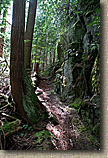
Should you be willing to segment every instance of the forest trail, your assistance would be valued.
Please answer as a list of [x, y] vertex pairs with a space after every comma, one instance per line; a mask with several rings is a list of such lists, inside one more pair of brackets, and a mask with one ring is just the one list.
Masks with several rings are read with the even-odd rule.
[[[72, 150], [76, 149], [80, 150], [84, 149], [93, 150], [100, 150], [100, 88], [100, 0], [91, 0], [83, 1], [85, 0], [63, 1], [49, 0], [43, 1], [31, 0], [27, 1], [21, 0], [1, 0], [0, 7], [1, 22], [0, 35], [0, 114], [0, 149], [5, 150]], [[42, 76], [48, 76], [48, 78], [40, 77]]]
[[[70, 108], [65, 102], [60, 101], [59, 94], [55, 93], [54, 88], [53, 79], [49, 80], [49, 79], [46, 80], [40, 80], [40, 84], [37, 88], [35, 92], [36, 94], [41, 92], [41, 93], [38, 97], [38, 98], [45, 108], [47, 112], [47, 114], [45, 111], [46, 118], [45, 116], [43, 120], [41, 116], [40, 119], [36, 124], [32, 125], [34, 126], [29, 125], [21, 120], [20, 120], [15, 124], [19, 126], [17, 127], [16, 125], [16, 129], [13, 130], [15, 121], [12, 118], [16, 117], [17, 118], [17, 113], [14, 111], [15, 109], [14, 103], [12, 108], [10, 108], [10, 106], [7, 107], [2, 111], [7, 114], [5, 116], [11, 117], [10, 115], [15, 116], [11, 118], [12, 123], [11, 122], [9, 123], [13, 125], [10, 134], [7, 132], [2, 134], [3, 138], [3, 139], [0, 145], [3, 148], [1, 149], [12, 150], [53, 150], [51, 149], [58, 150], [99, 150], [99, 145], [97, 141], [87, 129], [84, 125], [81, 119], [78, 114], [74, 108]], [[0, 120], [4, 119], [3, 115]], [[39, 111], [40, 113], [41, 115], [41, 111]], [[7, 94], [7, 89], [6, 92]]]
[[41, 102], [46, 108], [49, 115], [49, 120], [50, 120], [46, 127], [46, 129], [52, 133], [53, 135], [51, 138], [56, 150], [74, 150], [79, 149], [79, 150], [83, 149], [90, 150], [92, 149], [96, 150], [98, 145], [96, 141], [91, 134], [87, 131], [80, 118], [78, 114], [74, 108], [69, 108], [69, 107], [65, 105], [65, 103], [60, 101], [58, 94], [54, 93], [53, 80], [41, 80], [40, 86], [38, 87], [37, 88], [36, 93], [42, 92], [42, 94], [38, 96], [38, 97]]

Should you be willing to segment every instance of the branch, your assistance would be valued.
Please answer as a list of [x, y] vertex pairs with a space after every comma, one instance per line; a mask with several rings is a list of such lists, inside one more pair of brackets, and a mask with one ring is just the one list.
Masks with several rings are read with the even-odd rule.
[[91, 97], [90, 102], [92, 101], [95, 96], [97, 96], [97, 93], [95, 94]]
[[13, 25], [11, 23], [6, 20], [4, 21], [10, 25]]
[[16, 118], [5, 113], [1, 113], [3, 116], [13, 119], [17, 121], [19, 121], [20, 124], [21, 121], [20, 120]]
[[9, 67], [7, 60], [6, 59], [3, 61], [0, 62], [3, 63], [4, 63], [5, 61], [6, 65], [4, 69], [1, 73], [1, 76], [7, 68], [8, 67]]

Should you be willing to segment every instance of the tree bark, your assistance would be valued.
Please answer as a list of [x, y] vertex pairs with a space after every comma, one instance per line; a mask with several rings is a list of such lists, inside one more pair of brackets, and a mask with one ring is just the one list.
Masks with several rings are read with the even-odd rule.
[[53, 56], [53, 66], [55, 63], [55, 56], [56, 58], [55, 54], [55, 50], [54, 49]]
[[33, 36], [34, 28], [35, 20], [36, 12], [37, 4], [37, 0], [32, 0], [29, 2], [29, 6], [28, 15], [27, 22], [25, 36], [25, 60], [24, 58], [26, 67], [28, 69], [32, 68], [30, 67], [31, 61], [31, 54], [32, 44]]
[[42, 69], [44, 73], [45, 67], [45, 50], [43, 50], [43, 60]]
[[14, 0], [13, 3], [13, 20], [11, 34], [11, 47], [10, 64], [10, 77], [11, 89], [14, 100], [16, 103], [16, 108], [20, 116], [27, 120], [27, 116], [25, 110], [24, 112], [23, 101], [23, 86], [24, 80], [23, 76], [24, 64], [24, 37], [25, 19], [25, 0]]
[[47, 61], [48, 51], [46, 49], [46, 54], [45, 58], [46, 68], [47, 70]]
[[50, 48], [50, 67], [52, 63], [52, 52]]

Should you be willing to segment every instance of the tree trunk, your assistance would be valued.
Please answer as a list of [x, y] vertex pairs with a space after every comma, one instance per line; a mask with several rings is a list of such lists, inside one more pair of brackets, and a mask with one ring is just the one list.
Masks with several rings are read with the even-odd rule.
[[47, 70], [47, 61], [48, 51], [46, 49], [46, 54], [45, 58], [46, 68]]
[[45, 50], [43, 50], [43, 60], [42, 69], [44, 73], [45, 67]]
[[18, 114], [28, 122], [35, 123], [36, 123], [39, 118], [39, 112], [40, 106], [38, 102], [39, 101], [35, 93], [34, 88], [25, 70], [24, 65], [24, 34], [25, 16], [25, 0], [14, 0], [13, 7], [13, 21], [11, 35], [11, 51], [10, 62], [10, 77], [12, 94], [15, 102], [16, 102], [16, 108], [18, 112]]
[[54, 49], [53, 56], [53, 66], [55, 63], [55, 56], [56, 58], [55, 54], [55, 50]]
[[24, 84], [23, 86], [24, 80], [23, 76], [24, 64], [24, 36], [25, 18], [25, 1], [23, 0], [14, 0], [13, 3], [13, 20], [11, 34], [11, 47], [10, 64], [10, 77], [11, 89], [14, 100], [16, 102], [16, 106], [17, 110], [18, 111], [20, 116], [27, 120], [27, 115], [25, 111], [24, 112], [23, 101], [23, 92]]
[[29, 2], [29, 6], [28, 15], [27, 22], [25, 36], [25, 57], [24, 61], [25, 59], [25, 64], [27, 69], [30, 69], [31, 57], [32, 42], [33, 38], [33, 34], [35, 21], [36, 12], [37, 4], [37, 0], [32, 0]]
[[52, 63], [52, 52], [50, 48], [50, 67]]
[[64, 55], [63, 50], [63, 48], [61, 46], [61, 42], [59, 41], [57, 45], [57, 52], [59, 63], [63, 62]]

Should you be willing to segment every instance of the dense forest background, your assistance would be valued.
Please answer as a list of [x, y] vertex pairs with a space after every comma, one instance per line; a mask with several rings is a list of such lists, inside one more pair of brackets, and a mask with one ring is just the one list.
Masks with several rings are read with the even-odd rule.
[[28, 1], [24, 0], [1, 0], [0, 3], [0, 149], [17, 150], [17, 149], [24, 150], [47, 150], [52, 149], [57, 150], [90, 149], [99, 150], [100, 146], [100, 54], [99, 50], [100, 38], [100, 4], [99, 0], [60, 0], [47, 0], [43, 1], [31, 0]]

